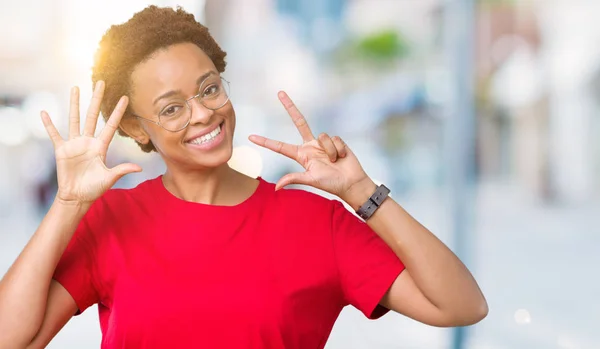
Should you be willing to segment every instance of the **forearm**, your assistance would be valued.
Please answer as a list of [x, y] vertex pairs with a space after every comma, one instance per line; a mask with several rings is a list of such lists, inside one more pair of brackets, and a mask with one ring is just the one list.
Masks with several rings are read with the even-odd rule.
[[[403, 262], [417, 286], [428, 300], [444, 313], [468, 316], [472, 314], [478, 315], [487, 311], [487, 305], [483, 295], [471, 273], [452, 251], [446, 246], [433, 234], [412, 217], [397, 203], [392, 198], [387, 198], [367, 223], [388, 245]], [[366, 201], [375, 190], [377, 186], [369, 180], [355, 187], [352, 194], [344, 200], [356, 210]]]
[[37, 332], [44, 317], [49, 287], [55, 269], [77, 226], [89, 207], [85, 206], [71, 205], [55, 201], [39, 227], [16, 260], [4, 276], [0, 282], [0, 343], [4, 342], [9, 335], [13, 343], [32, 338]]

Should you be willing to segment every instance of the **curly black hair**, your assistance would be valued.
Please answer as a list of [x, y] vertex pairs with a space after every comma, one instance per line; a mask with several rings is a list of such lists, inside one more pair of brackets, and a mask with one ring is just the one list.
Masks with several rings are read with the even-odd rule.
[[[136, 66], [158, 50], [174, 44], [187, 42], [195, 44], [207, 54], [219, 72], [224, 72], [226, 65], [225, 58], [226, 54], [210, 34], [208, 28], [196, 21], [193, 14], [188, 13], [181, 8], [159, 7], [152, 5], [137, 13], [125, 23], [111, 26], [104, 35], [100, 41], [92, 71], [92, 80], [93, 84], [100, 80], [104, 81], [106, 86], [104, 98], [101, 104], [101, 113], [106, 121], [122, 95], [131, 95], [131, 75]], [[150, 141], [148, 144], [137, 143], [144, 152], [157, 151]], [[129, 137], [119, 127], [119, 135]], [[125, 117], [131, 114], [128, 107]]]

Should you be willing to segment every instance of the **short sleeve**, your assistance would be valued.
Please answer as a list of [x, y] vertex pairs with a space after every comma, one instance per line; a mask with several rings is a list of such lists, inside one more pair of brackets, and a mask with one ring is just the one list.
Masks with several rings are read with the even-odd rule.
[[353, 305], [370, 319], [376, 319], [390, 311], [379, 304], [382, 298], [399, 275], [404, 269], [404, 265], [387, 244], [364, 222], [345, 208], [341, 202], [333, 200], [334, 204], [332, 222], [332, 230], [334, 249], [343, 294], [347, 303]]
[[70, 294], [76, 302], [78, 309], [77, 315], [81, 313], [91, 305], [98, 303], [99, 299], [98, 292], [94, 286], [93, 269], [93, 248], [90, 237], [91, 232], [87, 217], [91, 213], [91, 209], [86, 216], [82, 219], [61, 258], [54, 272], [53, 279], [60, 283]]

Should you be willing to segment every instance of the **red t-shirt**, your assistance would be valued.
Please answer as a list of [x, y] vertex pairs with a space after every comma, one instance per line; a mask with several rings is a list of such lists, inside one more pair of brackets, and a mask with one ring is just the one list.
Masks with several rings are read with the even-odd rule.
[[303, 190], [285, 189], [275, 192], [274, 185], [259, 178], [260, 184], [252, 196], [238, 206], [216, 206], [188, 202], [177, 198], [167, 191], [160, 177], [142, 183], [133, 189], [111, 189], [95, 202], [82, 221], [58, 265], [54, 277], [72, 295], [81, 312], [98, 302], [103, 348], [323, 348], [336, 319], [344, 306], [352, 304], [370, 318], [380, 317], [388, 311], [377, 304], [404, 267], [392, 251], [369, 227], [350, 212], [338, 200], [330, 200]]

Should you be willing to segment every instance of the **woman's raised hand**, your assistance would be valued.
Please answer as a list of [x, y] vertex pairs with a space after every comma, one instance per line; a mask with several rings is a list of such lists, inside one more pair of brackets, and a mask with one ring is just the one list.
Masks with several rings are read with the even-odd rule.
[[[250, 135], [249, 140], [256, 144], [281, 154], [297, 162], [304, 168], [305, 172], [287, 174], [276, 183], [276, 190], [290, 184], [300, 184], [312, 186], [338, 196], [350, 204], [353, 200], [352, 195], [358, 187], [364, 186], [373, 191], [375, 190], [375, 185], [367, 175], [355, 155], [340, 137], [331, 137], [323, 132], [318, 138], [315, 138], [306, 120], [286, 93], [280, 92], [278, 96], [298, 130], [303, 140], [303, 144], [295, 145], [273, 140], [259, 135]], [[357, 200], [364, 200], [361, 196]]]
[[63, 139], [58, 132], [47, 112], [42, 111], [41, 117], [48, 134], [54, 145], [57, 168], [58, 185], [57, 200], [64, 203], [75, 204], [90, 204], [115, 184], [124, 175], [142, 170], [138, 165], [127, 163], [108, 169], [105, 160], [108, 148], [128, 104], [128, 97], [122, 96], [105, 126], [98, 137], [94, 137], [96, 126], [105, 85], [103, 81], [98, 81], [95, 86], [91, 103], [88, 110], [82, 134], [80, 130], [79, 97], [79, 91], [77, 87], [72, 88], [70, 99], [69, 126], [69, 139]]

